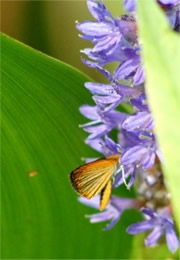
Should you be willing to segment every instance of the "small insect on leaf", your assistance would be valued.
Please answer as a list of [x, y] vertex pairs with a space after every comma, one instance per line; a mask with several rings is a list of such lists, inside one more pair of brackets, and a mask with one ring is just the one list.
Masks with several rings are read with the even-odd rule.
[[33, 177], [37, 175], [38, 173], [38, 171], [34, 170], [28, 173], [28, 177]]
[[111, 194], [112, 186], [112, 178], [118, 171], [118, 169], [120, 154], [116, 154], [116, 155], [109, 156], [105, 158], [99, 159], [81, 166], [72, 171], [70, 175], [71, 182], [75, 190], [81, 195], [89, 199], [100, 193], [100, 210], [104, 210], [109, 202]]

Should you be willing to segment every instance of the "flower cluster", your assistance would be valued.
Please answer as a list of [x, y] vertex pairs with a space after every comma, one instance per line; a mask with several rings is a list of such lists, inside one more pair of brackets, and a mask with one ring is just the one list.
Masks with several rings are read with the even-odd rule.
[[[150, 246], [155, 245], [161, 236], [165, 234], [168, 247], [170, 251], [175, 252], [180, 244], [174, 231], [173, 221], [170, 215], [170, 211], [168, 193], [165, 186], [160, 165], [162, 158], [160, 151], [157, 145], [154, 130], [154, 123], [148, 107], [146, 95], [144, 87], [145, 81], [145, 76], [140, 54], [141, 49], [138, 39], [138, 33], [135, 14], [136, 4], [136, 0], [124, 0], [124, 8], [129, 14], [114, 18], [104, 5], [103, 1], [87, 0], [87, 5], [90, 12], [94, 18], [94, 21], [86, 21], [76, 24], [77, 28], [81, 33], [80, 37], [89, 41], [93, 44], [92, 48], [87, 48], [80, 51], [88, 57], [81, 60], [89, 67], [95, 68], [101, 72], [105, 76], [108, 83], [104, 84], [91, 82], [87, 82], [85, 86], [91, 93], [95, 104], [94, 106], [84, 105], [80, 107], [80, 112], [91, 121], [81, 126], [85, 131], [89, 133], [86, 143], [94, 149], [106, 156], [114, 154], [121, 153], [120, 163], [123, 170], [116, 177], [114, 184], [114, 188], [124, 183], [129, 190], [136, 180], [140, 182], [138, 192], [142, 200], [124, 199], [112, 196], [111, 200], [104, 212], [89, 216], [91, 222], [97, 222], [111, 219], [111, 223], [105, 229], [111, 228], [119, 219], [123, 210], [130, 208], [141, 208], [143, 204], [142, 213], [150, 219], [142, 222], [131, 225], [126, 231], [130, 234], [134, 234], [152, 229], [154, 229], [145, 241], [146, 246]], [[159, 0], [158, 3], [166, 13], [169, 23], [173, 30], [180, 31], [180, 5], [178, 0]], [[80, 198], [80, 202], [97, 209], [98, 195], [94, 199], [88, 200], [84, 198]], [[121, 103], [129, 104], [134, 112], [128, 113], [120, 112], [118, 108]], [[113, 72], [110, 73], [104, 66], [113, 62], [116, 66]], [[111, 131], [115, 129], [117, 132], [117, 143], [111, 137]], [[161, 197], [158, 201], [156, 197], [158, 191]], [[164, 183], [157, 189], [158, 182]]]

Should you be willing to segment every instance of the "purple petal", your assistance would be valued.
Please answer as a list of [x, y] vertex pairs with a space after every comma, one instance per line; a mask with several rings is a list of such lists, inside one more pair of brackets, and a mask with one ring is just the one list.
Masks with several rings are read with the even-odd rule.
[[114, 143], [114, 145], [112, 139], [111, 142], [109, 137], [107, 141], [107, 137], [105, 137], [105, 142], [102, 138], [86, 140], [85, 143], [87, 144], [94, 149], [98, 151], [106, 156], [107, 156], [119, 153], [120, 147], [119, 149], [119, 145]]
[[128, 86], [117, 83], [118, 84], [114, 87], [117, 89], [118, 94], [122, 95], [120, 96], [128, 97], [128, 96], [132, 97], [133, 95], [137, 95], [141, 93], [141, 90], [137, 89], [133, 87], [128, 87]]
[[131, 12], [135, 11], [136, 5], [136, 0], [124, 0], [124, 9], [129, 12]]
[[166, 239], [169, 250], [173, 253], [176, 253], [174, 252], [178, 249], [179, 245], [179, 241], [175, 232], [172, 226], [169, 225], [166, 230]]
[[111, 199], [111, 205], [117, 209], [119, 211], [121, 211], [127, 209], [135, 208], [139, 208], [139, 201], [135, 199], [124, 198], [120, 198], [116, 196], [112, 196]]
[[114, 77], [116, 80], [120, 80], [125, 79], [133, 72], [134, 72], [139, 62], [139, 60], [135, 59], [130, 59], [126, 61], [121, 63], [117, 68], [114, 73]]
[[145, 111], [143, 112], [139, 112], [135, 115], [129, 115], [129, 117], [127, 117], [127, 119], [123, 122], [122, 127], [123, 128], [127, 130], [128, 131], [133, 131], [137, 129], [139, 130], [141, 127], [142, 129], [146, 128], [146, 126], [152, 122], [152, 118], [150, 114], [151, 113], [149, 113]]
[[93, 94], [109, 95], [117, 94], [116, 93], [116, 92], [112, 86], [113, 85], [107, 84], [96, 83], [90, 82], [86, 82], [85, 85], [86, 88]]
[[122, 100], [119, 95], [119, 98], [116, 100], [118, 101], [116, 101], [110, 105], [105, 108], [104, 108], [103, 112], [109, 112], [113, 110], [121, 103]]
[[88, 0], [87, 3], [88, 8], [94, 18], [100, 21], [105, 21], [106, 17], [107, 17], [113, 20], [112, 16], [108, 11], [102, 1], [100, 3], [96, 1], [92, 0]]
[[119, 220], [121, 216], [121, 214], [117, 214], [117, 216], [113, 218], [111, 222], [102, 230], [106, 231], [112, 229]]
[[92, 52], [92, 48], [86, 48], [80, 51], [80, 52], [85, 54], [86, 55], [91, 59], [95, 61], [98, 61], [98, 56], [96, 55]]
[[146, 152], [148, 150], [144, 147], [142, 146], [138, 146], [138, 145], [131, 148], [127, 149], [126, 149], [124, 153], [122, 154], [121, 161], [122, 164], [125, 165], [131, 164], [137, 161], [139, 162], [139, 161]]
[[139, 222], [135, 224], [130, 225], [127, 229], [127, 233], [132, 234], [136, 234], [141, 233], [154, 228], [154, 221], [150, 220], [146, 221]]
[[96, 139], [93, 139], [87, 140], [84, 142], [94, 149], [101, 153], [105, 155], [109, 155], [109, 153], [107, 153], [107, 149], [104, 148], [105, 146], [104, 140], [103, 140], [100, 138]]
[[149, 110], [148, 107], [146, 98], [144, 94], [141, 94], [138, 98], [134, 98], [130, 99], [131, 104], [138, 108], [140, 110], [147, 110], [147, 111]]
[[139, 85], [144, 83], [145, 79], [144, 71], [142, 67], [143, 66], [139, 66], [133, 78], [133, 81], [134, 85]]
[[93, 41], [94, 39], [94, 37], [93, 36], [85, 35], [78, 34], [78, 36], [82, 39], [88, 40], [89, 41]]
[[148, 246], [152, 246], [156, 245], [158, 240], [159, 240], [162, 235], [164, 231], [160, 226], [156, 226], [158, 227], [155, 227], [153, 231], [148, 236], [145, 240], [145, 245]]
[[136, 170], [134, 170], [131, 175], [130, 181], [128, 183], [127, 188], [130, 189], [134, 183], [136, 179]]
[[147, 208], [143, 208], [141, 211], [143, 214], [149, 216], [151, 218], [157, 218], [157, 213], [151, 209]]
[[147, 131], [150, 129], [146, 129], [144, 130], [140, 130], [136, 132], [135, 132], [139, 139], [139, 141], [142, 145], [142, 143], [145, 144], [149, 145], [151, 146], [147, 146], [147, 151], [151, 148], [153, 150], [155, 150], [155, 145], [154, 143], [155, 139], [155, 135], [152, 133]]
[[81, 106], [79, 110], [80, 110], [81, 114], [82, 114], [89, 119], [94, 120], [99, 120], [100, 118], [100, 117], [97, 112], [96, 109], [96, 108], [97, 107], [88, 105], [85, 105]]
[[[111, 200], [110, 202], [106, 208], [106, 210], [100, 213], [89, 215], [85, 216], [89, 218], [90, 218], [90, 222], [93, 223], [101, 222], [109, 220], [113, 219], [112, 220], [104, 229], [104, 230], [108, 230], [112, 228], [117, 222], [119, 219], [122, 212], [123, 211], [115, 206], [117, 205], [111, 204]], [[96, 197], [89, 200], [88, 200], [84, 198], [80, 198], [79, 201], [86, 205], [87, 205], [91, 207], [97, 208], [99, 207], [100, 197], [98, 194]]]
[[[125, 52], [125, 49], [119, 48], [115, 48], [113, 52], [110, 53], [112, 54], [106, 55], [106, 53], [104, 53], [103, 58], [104, 56], [107, 60], [108, 59], [109, 62], [115, 61], [122, 62], [126, 60], [127, 60], [127, 56]], [[126, 43], [123, 44], [126, 45]]]
[[139, 56], [140, 49], [139, 47], [133, 48], [132, 48], [131, 44], [130, 46], [126, 46], [128, 47], [124, 49], [124, 53], [126, 56], [126, 58], [132, 60], [132, 59], [138, 61], [140, 61], [140, 54]]
[[103, 73], [104, 76], [110, 81], [112, 81], [112, 77], [110, 73], [105, 69], [101, 67], [101, 66], [94, 62], [86, 60], [87, 59], [82, 58], [82, 62], [86, 65], [91, 68], [95, 68], [97, 69], [102, 73]]
[[113, 122], [115, 124], [122, 124], [122, 122], [126, 119], [127, 115], [127, 114], [120, 112], [116, 111], [112, 111], [108, 113], [109, 117], [110, 120], [111, 118], [111, 122]]
[[[127, 58], [124, 53], [124, 50], [120, 49], [121, 48], [116, 48], [109, 52], [108, 53], [106, 52], [95, 53], [92, 48], [86, 48], [83, 50], [81, 50], [81, 53], [83, 53], [89, 57], [91, 59], [98, 62], [100, 65], [104, 65], [112, 62], [117, 61], [121, 62], [127, 59]], [[92, 41], [94, 39], [88, 39]]]
[[112, 139], [107, 136], [105, 136], [105, 142], [107, 146], [110, 150], [114, 152], [114, 154], [118, 154], [120, 151], [121, 150], [120, 145], [115, 143]]
[[104, 5], [102, 5], [96, 1], [90, 0], [88, 0], [87, 3], [88, 8], [91, 14], [95, 19], [99, 20], [103, 20], [103, 18], [102, 14], [105, 8]]
[[113, 187], [116, 188], [123, 184], [124, 183], [122, 178], [122, 174], [120, 172], [116, 177], [114, 183], [113, 182]]
[[109, 211], [106, 210], [106, 211], [100, 213], [88, 215], [85, 216], [89, 218], [90, 218], [90, 222], [92, 223], [96, 223], [105, 221], [113, 218], [114, 215], [113, 212]]
[[113, 95], [109, 96], [93, 96], [93, 100], [97, 103], [106, 104], [115, 103], [113, 102], [119, 101], [120, 97], [119, 95]]
[[96, 23], [98, 22], [84, 21], [86, 22], [79, 23], [76, 25], [77, 29], [83, 33], [89, 35], [87, 36], [99, 37], [106, 36], [108, 34], [113, 32], [113, 28], [111, 24], [110, 23], [100, 22]]
[[107, 55], [112, 54], [110, 53], [114, 53], [113, 52], [120, 42], [121, 41], [121, 37], [120, 32], [116, 32], [114, 33], [110, 33], [112, 34], [105, 36], [107, 37], [104, 37], [99, 41], [98, 42], [93, 49], [93, 52], [106, 52]]
[[118, 137], [119, 142], [124, 148], [124, 149], [134, 146], [139, 145], [140, 141], [139, 136], [134, 132], [129, 132], [125, 130], [122, 127], [122, 130]]
[[145, 169], [149, 169], [154, 165], [155, 159], [155, 152], [151, 151], [147, 152], [147, 153], [141, 162], [141, 166]]
[[166, 5], [171, 4], [178, 4], [179, 2], [179, 0], [159, 0], [160, 3], [161, 1], [161, 3]]
[[[98, 138], [102, 136], [108, 132], [108, 130], [106, 126], [107, 125], [100, 125], [91, 127], [86, 127], [83, 129], [89, 133], [92, 133], [88, 138], [87, 140]], [[110, 132], [110, 129], [109, 130]]]
[[100, 197], [99, 195], [96, 196], [91, 199], [87, 199], [83, 197], [79, 197], [78, 199], [80, 203], [81, 202], [83, 204], [96, 209], [99, 209]]

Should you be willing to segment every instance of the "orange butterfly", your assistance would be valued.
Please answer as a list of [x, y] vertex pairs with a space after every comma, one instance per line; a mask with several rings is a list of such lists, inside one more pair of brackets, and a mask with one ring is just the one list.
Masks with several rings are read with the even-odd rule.
[[85, 197], [89, 199], [100, 193], [100, 210], [104, 210], [109, 202], [111, 194], [112, 188], [113, 179], [120, 170], [119, 166], [119, 162], [120, 154], [116, 154], [116, 155], [109, 156], [105, 158], [99, 159], [81, 166], [71, 172], [70, 177], [73, 186], [78, 193]]

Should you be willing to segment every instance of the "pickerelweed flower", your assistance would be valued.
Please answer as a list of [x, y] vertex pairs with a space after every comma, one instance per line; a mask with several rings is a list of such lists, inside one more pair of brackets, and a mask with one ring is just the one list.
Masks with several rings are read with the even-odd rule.
[[168, 247], [170, 251], [174, 253], [177, 249], [179, 245], [179, 242], [176, 235], [174, 231], [174, 225], [172, 220], [169, 216], [169, 209], [164, 209], [164, 211], [158, 214], [154, 211], [150, 209], [146, 208], [145, 208], [141, 210], [143, 211], [142, 212], [148, 219], [144, 221], [134, 224], [133, 224], [127, 228], [127, 232], [130, 234], [135, 234], [144, 232], [153, 229], [153, 231], [148, 236], [145, 240], [146, 247], [147, 246], [152, 246], [156, 245], [158, 241], [163, 234], [165, 234]]
[[[88, 67], [97, 69], [104, 75], [108, 83], [85, 82], [85, 86], [90, 92], [96, 105], [84, 105], [80, 107], [80, 112], [91, 121], [81, 126], [89, 135], [85, 142], [91, 147], [106, 156], [120, 153], [121, 155], [119, 163], [122, 169], [115, 177], [113, 184], [114, 189], [124, 183], [129, 190], [136, 180], [137, 192], [139, 196], [139, 200], [123, 198], [112, 196], [108, 205], [103, 212], [94, 214], [88, 217], [92, 223], [109, 220], [111, 221], [105, 230], [112, 228], [120, 218], [123, 211], [130, 208], [140, 209], [143, 206], [142, 213], [150, 219], [137, 223], [133, 224], [127, 228], [127, 232], [131, 234], [135, 234], [149, 230], [153, 232], [145, 239], [145, 246], [152, 246], [156, 245], [161, 236], [165, 233], [168, 249], [174, 253], [179, 246], [178, 238], [175, 232], [170, 205], [170, 197], [165, 184], [161, 167], [163, 160], [161, 153], [156, 141], [156, 137], [154, 131], [154, 122], [148, 106], [145, 90], [145, 75], [143, 65], [141, 62], [141, 48], [138, 37], [138, 29], [136, 21], [136, 0], [124, 0], [124, 8], [129, 14], [119, 16], [115, 18], [107, 9], [102, 0], [87, 0], [87, 5], [90, 12], [93, 17], [93, 21], [76, 22], [76, 26], [80, 33], [80, 37], [91, 42], [93, 46], [80, 51], [87, 57], [81, 59]], [[157, 2], [165, 13], [171, 27], [175, 31], [180, 32], [180, 0], [158, 0]], [[91, 207], [98, 208], [100, 198], [98, 195], [90, 200], [80, 197], [79, 201]], [[119, 111], [118, 106], [123, 103], [130, 105], [133, 111], [131, 114]], [[117, 65], [111, 74], [104, 66], [113, 62]], [[111, 131], [115, 129], [117, 133], [116, 143], [111, 137]], [[88, 157], [87, 161], [91, 161]]]
[[[101, 222], [109, 220], [111, 220], [111, 222], [102, 230], [108, 230], [112, 228], [119, 220], [124, 210], [129, 209], [135, 208], [139, 208], [140, 204], [140, 202], [139, 201], [134, 199], [120, 198], [116, 196], [112, 196], [111, 199], [111, 200], [104, 212], [99, 213], [90, 215], [86, 215], [87, 218], [90, 218], [90, 222], [93, 223]], [[85, 198], [81, 197], [79, 199], [80, 202], [94, 208], [98, 209], [99, 207], [99, 202], [100, 196], [98, 195], [90, 200], [89, 200]]]

